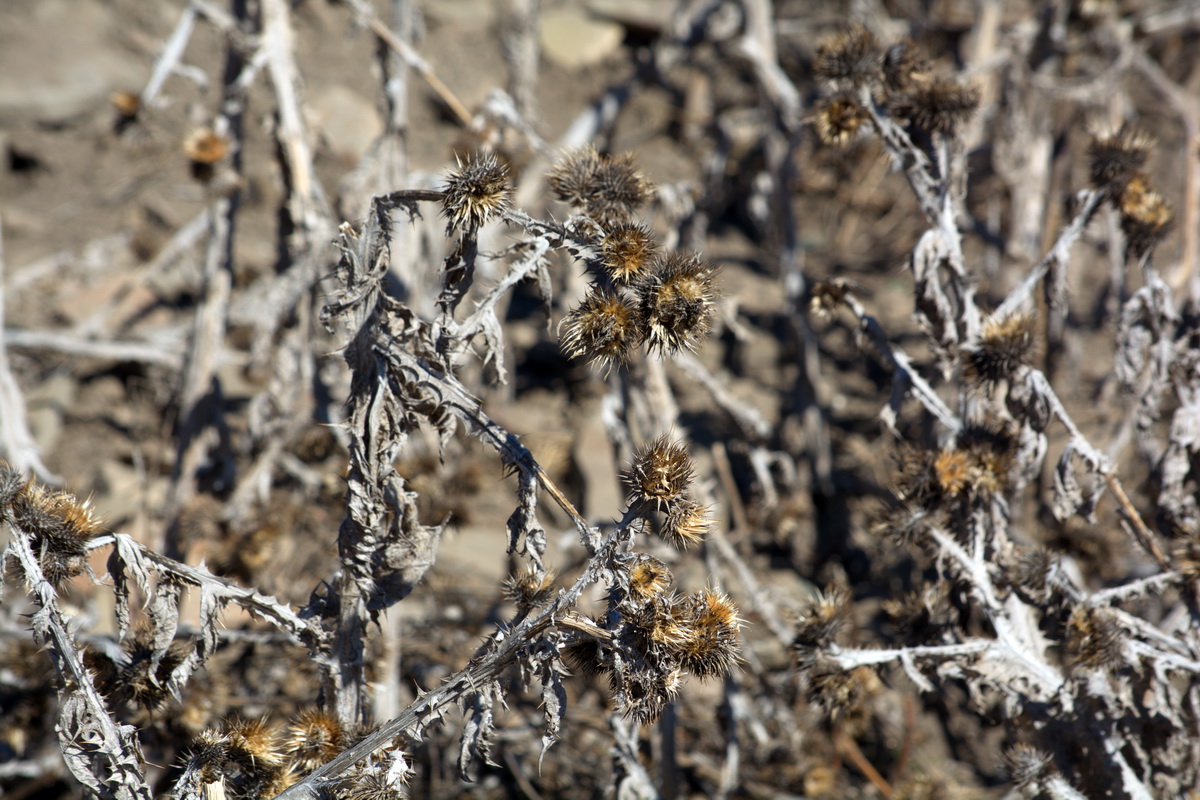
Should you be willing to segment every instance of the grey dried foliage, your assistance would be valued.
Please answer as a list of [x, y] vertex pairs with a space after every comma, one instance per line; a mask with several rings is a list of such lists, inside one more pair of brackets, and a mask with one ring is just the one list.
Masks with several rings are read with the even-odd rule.
[[[1155, 30], [1192, 43], [1200, 21], [1149, 2], [1114, 8], [1084, 2], [1012, 22], [987, 3], [967, 36], [929, 10], [903, 21], [890, 6], [818, 44], [825, 25], [791, 14], [804, 3], [679, 2], [678, 13], [652, 25], [640, 67], [610, 87], [553, 148], [537, 134], [538, 2], [505, 3], [511, 88], [467, 109], [414, 47], [415, 8], [397, 0], [386, 22], [369, 2], [332, 5], [381, 49], [380, 89], [390, 107], [341, 222], [322, 189], [305, 117], [292, 3], [188, 3], [128, 124], [140, 124], [184, 63], [198, 25], [220, 36], [227, 51], [212, 122], [188, 140], [191, 166], [202, 177], [208, 208], [182, 229], [154, 268], [166, 269], [191, 251], [197, 280], [192, 318], [156, 342], [42, 336], [40, 345], [95, 359], [130, 360], [169, 376], [179, 419], [161, 522], [153, 547], [124, 532], [105, 532], [75, 496], [45, 487], [50, 477], [23, 427], [0, 426], [0, 520], [9, 534], [0, 565], [26, 597], [5, 597], [0, 636], [30, 645], [0, 659], [0, 701], [45, 699], [45, 708], [23, 707], [2, 727], [0, 776], [70, 774], [75, 797], [404, 798], [412, 781], [464, 796], [503, 792], [537, 798], [543, 769], [563, 777], [579, 797], [1000, 796], [982, 784], [1010, 780], [1012, 796], [1119, 800], [1194, 795], [1200, 786], [1200, 279], [1196, 270], [1197, 200], [1156, 185], [1161, 146], [1129, 122], [1083, 140], [1084, 116], [1128, 112], [1135, 75], [1166, 99], [1195, 143], [1200, 109], [1158, 62], [1177, 58]], [[611, 468], [612, 508], [577, 503], [491, 404], [521, 395], [534, 339], [554, 352], [552, 391], [591, 396], [605, 446], [571, 452]], [[482, 521], [514, 575], [495, 593], [517, 609], [428, 586], [453, 515], [423, 486], [475, 461], [509, 479], [504, 512]], [[833, 173], [836, 196], [853, 206], [859, 233], [905, 264], [913, 326], [887, 305], [893, 300], [829, 265], [800, 233], [799, 196]], [[253, 85], [275, 101], [267, 131], [281, 184], [274, 273], [240, 284], [234, 262]], [[685, 100], [676, 135], [699, 154], [695, 181], [653, 186], [636, 156], [615, 149], [620, 110], [649, 86]], [[288, 575], [308, 603], [278, 600], [259, 568], [244, 583], [188, 551], [198, 540], [225, 541], [250, 564], [259, 537], [295, 545], [316, 526], [330, 555]], [[419, 77], [463, 129], [471, 154], [458, 157], [439, 183], [406, 169], [407, 81]], [[754, 243], [738, 278], [771, 280], [779, 303], [741, 308], [701, 249], [742, 226]], [[922, 774], [921, 739], [973, 747], [961, 730], [1003, 730], [1003, 763], [992, 753], [973, 758], [976, 785], [956, 787], [952, 769]], [[261, 381], [238, 416], [224, 400], [218, 366], [234, 352]], [[1107, 258], [1113, 265], [1100, 310], [1087, 322], [1079, 298], [1081, 261]], [[1070, 356], [1085, 343], [1112, 375], [1088, 404]], [[926, 53], [896, 31], [950, 33], [956, 53]], [[24, 410], [1, 357], [3, 420]], [[1160, 266], [1168, 235], [1183, 239], [1182, 267]], [[862, 177], [857, 161], [877, 172], [869, 192], [838, 194]], [[872, 218], [862, 194], [885, 194], [887, 214]], [[319, 513], [340, 495], [336, 536]], [[707, 681], [701, 716], [686, 684]], [[271, 504], [282, 494], [301, 509], [288, 517]], [[196, 523], [188, 514], [207, 501], [220, 510]], [[396, 632], [396, 604], [407, 602], [404, 639]], [[1052, 153], [1080, 153], [1079, 164], [1052, 164]]]

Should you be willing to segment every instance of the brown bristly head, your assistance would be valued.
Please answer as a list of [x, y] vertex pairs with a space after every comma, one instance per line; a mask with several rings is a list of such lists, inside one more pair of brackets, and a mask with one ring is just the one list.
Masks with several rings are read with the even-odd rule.
[[1015, 313], [986, 320], [977, 343], [962, 352], [967, 375], [978, 383], [992, 385], [1002, 380], [1012, 380], [1020, 369], [1029, 364], [1036, 344], [1034, 319], [1030, 314]]
[[715, 295], [715, 268], [694, 255], [672, 254], [657, 257], [649, 274], [635, 286], [639, 299], [639, 307], [645, 324], [648, 346], [662, 355], [682, 350], [695, 350], [702, 338], [711, 328]]
[[1133, 257], [1140, 257], [1152, 251], [1162, 240], [1170, 230], [1173, 222], [1173, 215], [1169, 205], [1160, 193], [1153, 188], [1147, 175], [1139, 172], [1129, 180], [1120, 195], [1118, 205], [1121, 227], [1126, 237], [1128, 250]]
[[470, 157], [447, 175], [443, 195], [441, 213], [447, 221], [447, 233], [457, 230], [470, 231], [476, 230], [490, 219], [501, 213], [509, 206], [511, 193], [507, 165], [501, 162], [495, 153], [487, 152]]
[[813, 126], [821, 142], [829, 146], [841, 148], [845, 147], [852, 141], [868, 118], [867, 114], [856, 101], [848, 97], [837, 97], [823, 102], [819, 105], [813, 118]]
[[672, 440], [665, 434], [636, 450], [629, 468], [621, 472], [621, 479], [626, 488], [630, 502], [635, 505], [666, 511], [672, 502], [681, 497], [694, 476], [694, 465], [683, 443]]
[[1096, 188], [1107, 190], [1111, 196], [1118, 197], [1129, 182], [1146, 164], [1150, 152], [1156, 144], [1154, 137], [1147, 132], [1132, 126], [1126, 125], [1115, 131], [1097, 132], [1092, 136], [1087, 149], [1091, 182]]
[[854, 27], [823, 40], [818, 46], [817, 54], [813, 64], [813, 71], [818, 79], [836, 88], [858, 88], [877, 83], [881, 75], [882, 52], [876, 37], [860, 25]]
[[926, 80], [916, 82], [897, 107], [897, 113], [910, 119], [919, 127], [929, 132], [950, 136], [954, 135], [965, 121], [974, 113], [980, 103], [981, 95], [978, 86], [964, 84], [949, 78], [934, 77]]
[[625, 285], [634, 281], [644, 274], [649, 267], [657, 250], [657, 243], [652, 233], [643, 225], [631, 223], [619, 223], [608, 230], [600, 244], [601, 262], [611, 279], [618, 285]]
[[560, 345], [570, 358], [585, 358], [604, 369], [624, 362], [645, 338], [643, 322], [638, 310], [621, 294], [608, 288], [593, 286], [580, 304], [563, 319], [560, 330]]

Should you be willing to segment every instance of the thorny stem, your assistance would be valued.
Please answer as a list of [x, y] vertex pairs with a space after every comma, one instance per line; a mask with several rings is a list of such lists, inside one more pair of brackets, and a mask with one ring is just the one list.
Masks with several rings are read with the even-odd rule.
[[1105, 480], [1134, 529], [1135, 538], [1163, 570], [1171, 570], [1170, 565], [1150, 530], [1126, 494], [1114, 468], [1107, 457], [1090, 444], [1068, 413], [1042, 371], [1030, 369], [1027, 374], [1027, 379], [1037, 393], [1046, 399], [1051, 409], [1071, 435], [1072, 441], [1081, 454]]
[[[317, 769], [304, 779], [278, 795], [278, 800], [313, 800], [321, 796], [318, 784], [340, 775], [359, 761], [397, 737], [419, 728], [431, 721], [466, 694], [497, 679], [535, 637], [569, 614], [586, 587], [600, 580], [609, 563], [631, 534], [628, 525], [633, 516], [627, 513], [622, 523], [609, 534], [590, 560], [584, 571], [569, 590], [561, 591], [556, 599], [536, 616], [529, 617], [511, 629], [499, 631], [482, 645], [466, 666], [438, 688], [425, 693], [399, 716], [381, 725], [378, 730]], [[568, 627], [579, 629], [577, 616], [569, 616]]]
[[[150, 800], [151, 796], [142, 768], [142, 756], [134, 727], [120, 725], [114, 721], [93, 681], [91, 673], [80, 660], [80, 649], [73, 641], [53, 587], [45, 578], [31, 546], [29, 535], [7, 520], [14, 534], [0, 561], [0, 566], [13, 553], [25, 577], [31, 595], [41, 610], [33, 616], [33, 631], [48, 643], [56, 668], [69, 686], [70, 699], [83, 702], [82, 712], [69, 701], [64, 703], [57, 728], [68, 767], [80, 782], [98, 792], [106, 791], [119, 800]], [[90, 763], [99, 759], [107, 761], [108, 775], [103, 775]]]

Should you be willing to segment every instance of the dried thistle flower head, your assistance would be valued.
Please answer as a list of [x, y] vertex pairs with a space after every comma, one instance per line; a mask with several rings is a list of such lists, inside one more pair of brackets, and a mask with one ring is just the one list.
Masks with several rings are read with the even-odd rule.
[[796, 637], [793, 645], [798, 648], [823, 648], [832, 643], [845, 624], [846, 620], [847, 604], [850, 598], [847, 589], [836, 585], [823, 592], [817, 592], [815, 597], [801, 610], [796, 625]]
[[228, 143], [225, 138], [207, 126], [194, 129], [184, 140], [183, 149], [186, 156], [193, 162], [206, 165], [212, 165], [224, 158], [228, 151]]
[[700, 340], [711, 326], [715, 292], [714, 285], [715, 269], [695, 255], [689, 256], [674, 253], [656, 259], [651, 272], [636, 288], [639, 298], [639, 307], [645, 322], [648, 346], [662, 355], [683, 349], [695, 350]]
[[47, 488], [31, 479], [27, 480], [5, 462], [0, 462], [0, 520], [7, 521], [30, 536], [32, 549], [37, 556], [44, 578], [57, 588], [69, 579], [84, 572], [87, 565], [88, 542], [102, 531], [88, 501], [79, 501], [74, 495]]
[[880, 679], [869, 667], [861, 666], [846, 671], [835, 663], [817, 662], [807, 671], [809, 699], [822, 708], [829, 723], [853, 731], [861, 727], [870, 717], [869, 700], [882, 689]]
[[1028, 364], [1035, 345], [1034, 319], [1030, 315], [1017, 313], [998, 318], [992, 317], [985, 322], [977, 344], [965, 350], [963, 354], [968, 375], [978, 382], [989, 384], [1012, 379], [1017, 371]]
[[929, 69], [928, 62], [913, 41], [906, 39], [890, 45], [884, 53], [882, 59], [882, 69], [884, 84], [887, 90], [893, 93], [903, 93], [910, 89], [914, 81], [923, 79]]
[[337, 755], [342, 749], [344, 738], [343, 730], [336, 717], [324, 710], [313, 708], [304, 711], [288, 724], [283, 744], [283, 750], [294, 769], [305, 775], [311, 772]]
[[1172, 212], [1168, 203], [1150, 184], [1148, 176], [1139, 172], [1131, 178], [1120, 195], [1118, 205], [1122, 230], [1126, 237], [1128, 250], [1133, 257], [1140, 257], [1148, 253], [1159, 244], [1169, 231], [1173, 220]]
[[140, 110], [140, 96], [136, 93], [125, 91], [116, 91], [110, 94], [110, 101], [119, 116], [126, 119], [132, 119], [136, 117]]
[[526, 612], [534, 608], [546, 604], [551, 598], [554, 590], [555, 574], [548, 571], [540, 573], [531, 569], [505, 579], [502, 589], [503, 597], [515, 603], [520, 611]]
[[658, 531], [659, 537], [678, 550], [686, 550], [705, 539], [712, 528], [713, 524], [709, 506], [702, 504], [685, 494], [679, 498], [669, 503], [666, 515]]
[[712, 589], [704, 589], [692, 595], [683, 606], [686, 622], [683, 626], [689, 633], [676, 649], [676, 654], [683, 668], [700, 678], [706, 678], [727, 675], [740, 661], [740, 628], [742, 623], [736, 607], [727, 595]]
[[930, 528], [939, 527], [944, 523], [943, 513], [940, 509], [927, 507], [918, 502], [905, 502], [889, 508], [880, 513], [870, 529], [877, 535], [886, 536], [902, 546], [910, 547], [922, 543], [929, 535]]
[[624, 716], [634, 719], [641, 724], [648, 724], [656, 721], [667, 705], [677, 697], [682, 687], [682, 672], [677, 668], [668, 668], [664, 670], [633, 670], [620, 674], [613, 673], [610, 677], [611, 690], [615, 704]]
[[1024, 744], [1017, 744], [1004, 751], [1003, 763], [1004, 769], [1011, 780], [1020, 788], [1032, 786], [1045, 779], [1053, 771], [1051, 766], [1052, 760], [1050, 755], [1030, 745]]
[[810, 292], [810, 309], [815, 317], [822, 318], [832, 315], [845, 301], [856, 286], [854, 282], [844, 279], [836, 279], [813, 282]]
[[1129, 126], [1122, 126], [1120, 130], [1094, 133], [1088, 146], [1089, 168], [1091, 181], [1096, 188], [1107, 189], [1113, 196], [1119, 196], [1129, 182], [1146, 164], [1150, 151], [1155, 145], [1155, 138], [1145, 131]]
[[942, 493], [952, 497], [958, 495], [966, 489], [971, 479], [971, 462], [967, 451], [951, 448], [940, 450], [933, 458], [933, 473], [938, 487]]
[[813, 70], [817, 78], [837, 88], [858, 88], [877, 83], [881, 73], [882, 52], [875, 36], [861, 26], [854, 27], [826, 39], [819, 44]]
[[854, 100], [848, 97], [839, 97], [824, 102], [819, 106], [813, 119], [813, 125], [819, 139], [826, 145], [841, 148], [847, 146], [854, 138], [868, 117], [862, 107]]
[[1123, 632], [1120, 625], [1112, 611], [1106, 608], [1079, 606], [1072, 614], [1068, 623], [1068, 645], [1077, 665], [1092, 669], [1114, 670], [1124, 664]]
[[645, 226], [631, 223], [622, 223], [613, 226], [605, 235], [600, 246], [601, 262], [611, 279], [619, 285], [625, 285], [637, 279], [648, 269], [657, 250], [657, 243], [652, 233]]
[[628, 592], [633, 599], [640, 602], [644, 602], [660, 595], [670, 587], [674, 579], [672, 574], [666, 565], [662, 561], [647, 554], [636, 554], [633, 563], [627, 570]]
[[620, 294], [604, 287], [593, 286], [582, 302], [563, 319], [560, 329], [560, 345], [570, 358], [585, 358], [605, 369], [625, 361], [645, 338], [643, 323], [637, 309]]
[[671, 441], [667, 435], [663, 435], [636, 450], [630, 468], [621, 472], [621, 478], [627, 489], [631, 504], [647, 508], [668, 509], [671, 503], [681, 497], [693, 478], [694, 466], [685, 446], [679, 442]]
[[636, 167], [632, 155], [611, 156], [598, 153], [593, 147], [588, 146], [570, 153], [551, 170], [547, 177], [548, 184], [558, 199], [592, 217], [605, 226], [622, 223], [632, 216], [651, 196], [652, 186]]
[[957, 446], [968, 454], [968, 472], [967, 489], [979, 495], [995, 495], [1005, 491], [1011, 486], [1011, 477], [1019, 441], [1014, 431], [1002, 421], [966, 424], [957, 435]]
[[1023, 546], [1019, 545], [1016, 550], [1014, 559], [1006, 570], [1009, 582], [1037, 602], [1044, 602], [1049, 598], [1050, 590], [1049, 578], [1051, 569], [1055, 566], [1056, 557], [1053, 552], [1043, 546]]
[[914, 83], [897, 109], [897, 113], [909, 118], [919, 127], [929, 132], [952, 136], [977, 108], [981, 97], [979, 89], [976, 85], [966, 85], [952, 79], [936, 77]]
[[442, 200], [442, 214], [447, 220], [447, 233], [457, 230], [468, 231], [476, 230], [491, 218], [501, 213], [508, 207], [510, 200], [510, 190], [507, 165], [500, 162], [495, 153], [488, 152], [469, 157], [465, 164], [460, 161], [456, 169], [452, 170], [447, 177]]
[[221, 135], [206, 126], [194, 130], [184, 139], [183, 150], [189, 161], [192, 177], [198, 181], [206, 183], [212, 179], [215, 173], [215, 165], [225, 157], [228, 151], [228, 141]]
[[265, 721], [233, 719], [223, 724], [220, 729], [211, 729], [203, 732], [193, 741], [188, 766], [189, 771], [195, 772], [202, 785], [220, 784], [228, 797], [249, 798], [264, 798], [276, 796], [291, 783], [292, 779], [281, 745], [275, 732]]

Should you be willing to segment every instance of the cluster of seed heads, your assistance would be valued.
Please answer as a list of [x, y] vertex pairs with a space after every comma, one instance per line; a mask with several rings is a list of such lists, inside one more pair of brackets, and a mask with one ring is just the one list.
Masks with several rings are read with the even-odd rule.
[[900, 41], [885, 48], [870, 32], [861, 27], [854, 27], [826, 40], [819, 45], [812, 69], [830, 94], [819, 103], [812, 121], [814, 129], [821, 141], [828, 145], [843, 147], [850, 143], [871, 116], [863, 103], [873, 103], [882, 112], [909, 123], [915, 130], [952, 137], [980, 103], [979, 88], [934, 73], [911, 41]]
[[609, 594], [609, 614], [592, 622], [603, 635], [582, 635], [568, 648], [568, 655], [584, 674], [607, 677], [616, 709], [642, 723], [653, 721], [680, 692], [687, 673], [703, 679], [726, 674], [739, 663], [739, 631], [741, 623], [737, 610], [726, 594], [707, 588], [686, 596], [671, 590], [674, 578], [664, 563], [646, 554], [632, 553], [618, 575], [618, 579]]
[[671, 441], [665, 434], [637, 450], [628, 469], [622, 471], [621, 478], [626, 488], [631, 507], [648, 520], [660, 520], [657, 530], [660, 537], [679, 549], [685, 549], [702, 540], [712, 525], [708, 507], [698, 502], [687, 492], [694, 475], [694, 467], [686, 448], [682, 443]]
[[1162, 195], [1153, 188], [1150, 177], [1144, 170], [1155, 141], [1150, 134], [1127, 125], [1113, 132], [1100, 132], [1093, 135], [1088, 149], [1090, 176], [1094, 185], [1106, 193], [1107, 197], [1120, 216], [1120, 224], [1126, 238], [1129, 254], [1134, 257], [1141, 257], [1151, 252], [1170, 230], [1173, 220], [1171, 209]]
[[[310, 709], [300, 713], [282, 731], [264, 720], [229, 719], [196, 735], [184, 768], [203, 795], [224, 797], [228, 800], [263, 800], [274, 796], [337, 755], [368, 732], [364, 730], [348, 732], [328, 712]], [[335, 796], [349, 800], [403, 800], [407, 795], [404, 784], [408, 774], [395, 770], [396, 754], [404, 764], [405, 755], [394, 752], [386, 756], [376, 755], [360, 764], [357, 769], [338, 784]]]

